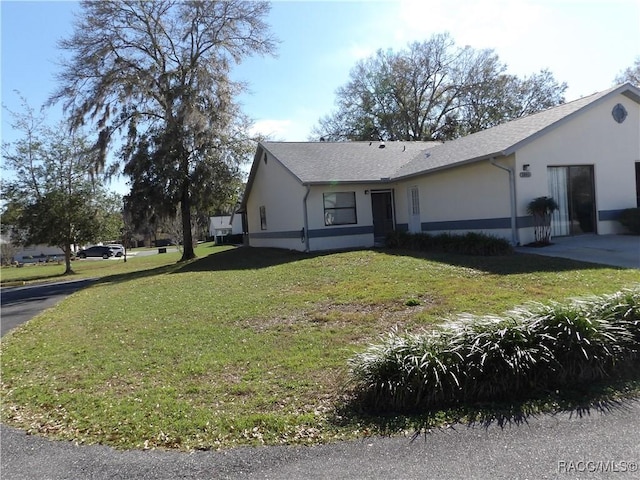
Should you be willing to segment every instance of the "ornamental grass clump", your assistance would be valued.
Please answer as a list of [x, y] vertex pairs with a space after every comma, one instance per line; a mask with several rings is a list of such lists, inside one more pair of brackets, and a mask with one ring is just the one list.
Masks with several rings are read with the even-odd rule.
[[377, 345], [373, 345], [349, 361], [357, 398], [364, 410], [377, 412], [417, 412], [440, 406], [521, 399], [537, 394], [625, 375], [640, 366], [640, 288], [619, 293], [562, 303], [538, 304], [517, 308], [500, 317], [463, 315], [431, 331], [415, 334], [392, 331]]
[[621, 368], [634, 358], [638, 350], [633, 348], [633, 336], [625, 323], [613, 318], [606, 319], [594, 314], [600, 309], [590, 310], [591, 305], [575, 303], [569, 306], [555, 305], [540, 308], [537, 319], [532, 322], [529, 328], [542, 347], [548, 349], [553, 355], [553, 368], [540, 372], [546, 376], [545, 382], [553, 387], [601, 380], [614, 374], [616, 369]]
[[460, 384], [460, 367], [462, 358], [455, 346], [449, 347], [449, 333], [443, 330], [418, 335], [393, 331], [380, 344], [374, 345], [351, 361], [351, 373], [364, 388], [362, 398], [365, 408], [373, 410], [419, 410], [422, 405], [448, 403], [459, 396]]
[[462, 317], [462, 322], [468, 326], [454, 336], [453, 340], [460, 344], [459, 350], [465, 352], [461, 368], [464, 372], [464, 383], [459, 396], [455, 401], [472, 402], [517, 398], [531, 389], [536, 380], [535, 372], [552, 361], [549, 352], [537, 345], [522, 319], [512, 314], [511, 317], [504, 318], [496, 317]]

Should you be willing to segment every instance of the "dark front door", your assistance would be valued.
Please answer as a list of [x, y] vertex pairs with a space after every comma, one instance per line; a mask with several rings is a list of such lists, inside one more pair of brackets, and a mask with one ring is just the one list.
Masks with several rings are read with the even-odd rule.
[[383, 243], [390, 232], [394, 231], [395, 224], [394, 220], [393, 191], [371, 191], [372, 210], [375, 243]]

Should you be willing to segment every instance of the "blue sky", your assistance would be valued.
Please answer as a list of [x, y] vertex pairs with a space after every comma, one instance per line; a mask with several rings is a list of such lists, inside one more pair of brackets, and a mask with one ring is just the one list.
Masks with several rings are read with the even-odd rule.
[[[409, 42], [425, 40], [435, 33], [449, 32], [458, 45], [494, 49], [511, 73], [524, 76], [548, 67], [557, 80], [569, 83], [565, 99], [572, 100], [610, 87], [618, 73], [631, 65], [640, 52], [640, 0], [397, 0], [391, 1], [274, 1], [268, 21], [280, 42], [277, 57], [252, 57], [234, 70], [233, 77], [249, 82], [251, 92], [241, 97], [245, 112], [255, 120], [255, 129], [277, 140], [305, 141], [319, 118], [334, 110], [335, 89], [349, 81], [349, 72], [358, 60], [373, 55], [378, 48], [399, 50]], [[0, 1], [2, 103], [11, 109], [19, 109], [19, 101], [13, 90], [19, 90], [32, 106], [40, 106], [55, 88], [56, 59], [61, 55], [56, 48], [56, 41], [72, 32], [73, 12], [78, 10], [78, 3], [66, 1]], [[2, 140], [9, 141], [15, 139], [4, 110], [2, 114]], [[55, 109], [50, 116], [54, 118], [59, 114]]]

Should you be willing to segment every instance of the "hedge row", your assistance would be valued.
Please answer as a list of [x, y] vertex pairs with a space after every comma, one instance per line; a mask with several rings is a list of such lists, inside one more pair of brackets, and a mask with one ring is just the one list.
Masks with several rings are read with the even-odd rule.
[[350, 360], [351, 376], [358, 399], [364, 409], [373, 412], [421, 412], [439, 406], [525, 398], [533, 394], [620, 376], [640, 367], [640, 286], [613, 294], [562, 303], [538, 304], [515, 309], [500, 317], [489, 316], [479, 317], [464, 315], [434, 330], [418, 334], [391, 332], [383, 340]]
[[485, 234], [472, 232], [460, 235], [445, 233], [434, 235], [425, 233], [391, 232], [386, 239], [386, 246], [389, 248], [397, 248], [421, 251], [434, 251], [472, 255], [486, 256], [505, 255], [513, 253], [513, 248], [507, 240]]

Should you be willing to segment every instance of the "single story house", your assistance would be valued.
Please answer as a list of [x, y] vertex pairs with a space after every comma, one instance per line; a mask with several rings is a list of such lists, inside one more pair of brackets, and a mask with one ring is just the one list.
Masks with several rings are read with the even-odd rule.
[[60, 259], [64, 259], [65, 255], [63, 250], [55, 246], [49, 246], [42, 244], [37, 245], [31, 245], [23, 246], [21, 250], [14, 255], [14, 260], [20, 263], [30, 263], [45, 262], [54, 258]]
[[637, 206], [640, 195], [640, 89], [628, 83], [455, 140], [443, 142], [262, 142], [258, 144], [240, 211], [244, 216], [249, 245], [312, 251], [374, 246], [381, 243], [390, 231], [463, 233], [473, 231], [506, 238], [517, 246], [534, 241], [533, 219], [527, 212], [527, 204], [536, 197], [552, 196], [560, 206], [552, 220], [552, 236], [622, 233], [624, 229], [616, 219], [622, 210]]
[[218, 238], [230, 235], [240, 235], [243, 233], [242, 224], [242, 219], [241, 215], [223, 215], [219, 216], [210, 217], [209, 232], [209, 236], [212, 237], [218, 241]]

